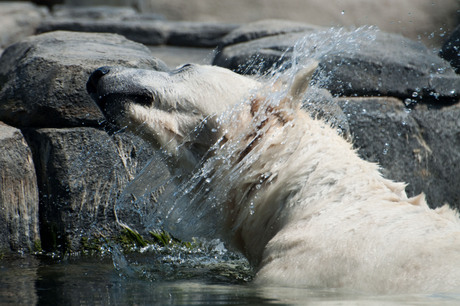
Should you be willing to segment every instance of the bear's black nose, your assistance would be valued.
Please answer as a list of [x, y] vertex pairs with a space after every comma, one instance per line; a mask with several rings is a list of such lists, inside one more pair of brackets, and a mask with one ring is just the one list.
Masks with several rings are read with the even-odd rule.
[[97, 69], [91, 74], [86, 84], [86, 88], [88, 93], [92, 95], [97, 93], [97, 84], [101, 77], [109, 73], [110, 71], [110, 67], [105, 66]]

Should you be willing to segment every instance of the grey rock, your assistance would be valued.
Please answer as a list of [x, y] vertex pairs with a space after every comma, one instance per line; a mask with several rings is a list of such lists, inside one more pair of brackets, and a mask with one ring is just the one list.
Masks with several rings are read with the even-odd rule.
[[447, 203], [460, 209], [460, 140], [459, 136], [460, 126], [460, 104], [456, 105], [427, 109], [427, 105], [419, 105], [413, 109], [406, 108], [403, 101], [393, 98], [343, 98], [339, 99], [339, 103], [347, 117], [353, 137], [353, 142], [360, 155], [365, 159], [379, 164], [385, 177], [398, 181], [409, 183], [406, 189], [410, 197], [424, 192], [431, 207], [437, 207]]
[[290, 52], [295, 44], [301, 39], [309, 34], [302, 32], [300, 33], [292, 33], [269, 36], [233, 45], [229, 45], [222, 49], [216, 55], [213, 61], [213, 65], [221, 66], [242, 74], [264, 74], [269, 72], [274, 69], [278, 69], [283, 63], [288, 62], [291, 58]]
[[286, 20], [269, 19], [267, 20], [262, 20], [246, 24], [239, 27], [232, 31], [224, 37], [222, 39], [219, 45], [220, 49], [226, 46], [249, 41], [269, 36], [273, 36], [282, 34], [311, 31], [320, 29], [320, 27], [299, 22], [295, 22]]
[[391, 96], [410, 100], [414, 103], [421, 101], [434, 102], [438, 101], [445, 102], [455, 102], [460, 95], [460, 77], [453, 71], [448, 63], [434, 54], [420, 43], [402, 37], [402, 36], [379, 32], [373, 41], [358, 41], [355, 49], [350, 52], [339, 50], [335, 50], [326, 54], [321, 58], [320, 67], [327, 76], [324, 86], [334, 94], [346, 96]]
[[130, 41], [118, 35], [112, 34], [81, 33], [69, 32], [52, 32], [28, 38], [7, 48], [0, 59], [0, 120], [13, 126], [24, 127], [51, 127], [98, 126], [99, 121], [104, 120], [102, 115], [97, 107], [86, 93], [86, 83], [90, 74], [98, 67], [119, 65], [160, 70], [168, 70], [166, 64], [152, 57], [147, 47]]
[[134, 17], [138, 15], [136, 11], [130, 7], [101, 6], [74, 6], [58, 5], [53, 7], [52, 17], [59, 19], [76, 18], [95, 20], [100, 20], [104, 19], [109, 20], [122, 20], [126, 18]]
[[140, 20], [135, 20], [127, 19], [122, 21], [118, 20], [95, 20], [77, 19], [49, 19], [45, 21], [38, 27], [37, 32], [41, 33], [59, 30], [86, 32], [111, 33], [116, 33], [122, 35], [131, 40], [148, 45], [168, 45], [198, 47], [216, 47], [221, 38], [237, 27], [236, 25], [219, 23], [183, 22]]
[[0, 49], [4, 48], [13, 43], [30, 35], [34, 34], [36, 29], [44, 17], [46, 17], [48, 13], [46, 9], [36, 6], [31, 3], [23, 2], [0, 2]]
[[238, 25], [221, 23], [203, 22], [170, 22], [166, 24], [170, 29], [170, 33], [167, 42], [168, 45], [195, 47], [216, 47], [218, 44], [221, 38], [237, 27]]
[[27, 252], [32, 251], [38, 246], [40, 241], [39, 230], [38, 190], [34, 165], [32, 158], [32, 154], [20, 130], [6, 125], [0, 122], [0, 230], [0, 250], [23, 251]]
[[[32, 149], [37, 172], [38, 184], [40, 192], [40, 206], [42, 246], [46, 250], [64, 249], [78, 250], [82, 237], [94, 238], [101, 234], [108, 238], [113, 237], [121, 227], [117, 224], [115, 215], [117, 199], [124, 187], [142, 169], [153, 153], [149, 147], [140, 139], [127, 135], [118, 135], [113, 138], [103, 131], [92, 128], [64, 128], [62, 129], [27, 129], [25, 135]], [[140, 215], [130, 214], [130, 220], [121, 220], [128, 223], [136, 223], [135, 219]]]
[[[460, 95], [460, 77], [453, 71], [448, 62], [431, 53], [428, 49], [421, 44], [398, 35], [372, 31], [361, 31], [346, 33], [342, 30], [336, 29], [337, 34], [330, 30], [305, 33], [293, 33], [267, 37], [225, 47], [215, 58], [213, 63], [245, 74], [266, 73], [273, 69], [288, 68], [291, 61], [298, 61], [302, 56], [316, 58], [319, 62], [319, 68], [316, 78], [318, 84], [338, 96], [390, 96], [407, 99], [407, 103], [416, 103], [420, 101], [438, 101], [450, 103], [456, 101]], [[293, 51], [297, 52], [295, 58]]]
[[443, 45], [440, 52], [440, 56], [449, 62], [450, 62], [451, 66], [455, 69], [456, 73], [460, 73], [460, 25], [455, 28], [455, 29]]
[[69, 31], [95, 33], [115, 33], [137, 42], [149, 45], [161, 45], [166, 43], [168, 38], [168, 29], [161, 23], [152, 24], [151, 22], [131, 21], [122, 22], [117, 20], [98, 20], [76, 19], [50, 19], [41, 23], [37, 29], [37, 33], [45, 33], [55, 31]]

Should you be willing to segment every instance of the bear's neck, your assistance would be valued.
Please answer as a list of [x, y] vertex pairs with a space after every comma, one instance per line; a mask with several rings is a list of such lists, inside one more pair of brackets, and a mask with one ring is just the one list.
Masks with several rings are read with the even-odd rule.
[[[250, 161], [250, 166], [243, 167], [237, 164], [243, 171], [238, 179], [228, 183], [233, 185], [229, 194], [230, 212], [229, 220], [234, 234], [232, 244], [242, 251], [252, 264], [259, 265], [268, 242], [289, 224], [296, 224], [296, 220], [307, 220], [327, 210], [334, 210], [344, 203], [362, 203], [405, 198], [404, 184], [397, 184], [382, 178], [376, 165], [362, 160], [351, 147], [351, 144], [336, 134], [336, 131], [320, 121], [311, 119], [308, 114], [298, 113], [292, 123], [274, 131], [267, 130], [254, 146], [251, 151], [257, 151], [257, 157]], [[363, 179], [370, 181], [361, 185], [349, 180], [357, 178], [357, 173], [362, 174]], [[373, 186], [371, 190], [360, 190], [360, 186]]]

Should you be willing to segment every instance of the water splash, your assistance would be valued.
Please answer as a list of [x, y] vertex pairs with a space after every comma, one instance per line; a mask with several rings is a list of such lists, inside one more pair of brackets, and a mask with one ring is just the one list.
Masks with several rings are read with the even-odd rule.
[[[252, 215], [255, 208], [249, 203], [238, 202], [249, 194], [257, 194], [257, 190], [275, 178], [276, 173], [268, 170], [260, 173], [252, 169], [259, 159], [261, 152], [267, 149], [263, 144], [257, 142], [257, 138], [271, 127], [262, 125], [266, 118], [261, 110], [247, 129], [264, 126], [256, 129], [259, 134], [251, 135], [249, 141], [244, 131], [231, 140], [222, 137], [211, 147], [208, 153], [194, 171], [188, 173], [178, 170], [171, 171], [158, 165], [169, 165], [173, 162], [167, 154], [158, 153], [138, 176], [126, 188], [116, 205], [119, 221], [124, 222], [123, 215], [134, 213], [139, 216], [140, 222], [145, 228], [165, 228], [180, 238], [188, 239], [193, 236], [230, 238], [233, 234], [222, 226], [234, 209], [245, 210], [247, 215]], [[330, 55], [341, 56], [352, 53], [375, 40], [377, 31], [375, 28], [361, 28], [351, 31], [340, 28], [327, 30], [326, 33], [314, 33], [306, 35], [284, 54], [280, 60], [280, 64], [274, 67], [267, 73], [256, 76], [264, 85], [258, 94], [265, 96], [265, 107], [276, 107], [286, 94], [298, 72], [316, 62], [328, 62]], [[303, 101], [304, 107], [316, 117], [321, 117], [339, 126], [341, 122], [346, 122], [346, 117], [340, 119], [333, 98], [319, 88], [329, 81], [330, 74], [320, 65], [313, 78], [310, 89], [306, 92]], [[223, 114], [216, 120], [220, 128], [231, 126], [238, 122], [240, 114], [245, 108], [247, 101], [243, 101], [239, 105]], [[236, 198], [232, 189], [237, 180], [247, 180], [247, 188], [239, 191], [240, 195]], [[251, 142], [251, 150], [244, 155], [241, 151], [241, 143]], [[286, 160], [281, 159], [276, 161], [275, 167], [282, 167]], [[285, 144], [294, 148], [296, 144]], [[229, 209], [228, 204], [236, 205]]]

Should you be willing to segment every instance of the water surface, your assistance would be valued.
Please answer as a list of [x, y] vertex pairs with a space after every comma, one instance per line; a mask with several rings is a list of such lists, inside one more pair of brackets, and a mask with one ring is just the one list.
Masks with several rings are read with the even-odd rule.
[[[387, 296], [370, 296], [354, 292], [343, 292], [336, 290], [320, 290], [272, 287], [258, 287], [248, 282], [240, 280], [211, 277], [206, 269], [189, 272], [185, 267], [172, 272], [167, 280], [155, 279], [148, 274], [153, 268], [144, 265], [151, 260], [152, 254], [138, 254], [128, 260], [134, 273], [127, 275], [123, 269], [116, 268], [110, 256], [100, 257], [72, 257], [61, 259], [31, 256], [23, 257], [19, 256], [3, 258], [0, 264], [0, 305], [11, 305], [306, 305], [310, 304], [319, 305], [453, 305], [460, 304], [460, 295], [409, 295]], [[172, 275], [177, 275], [176, 280]]]

